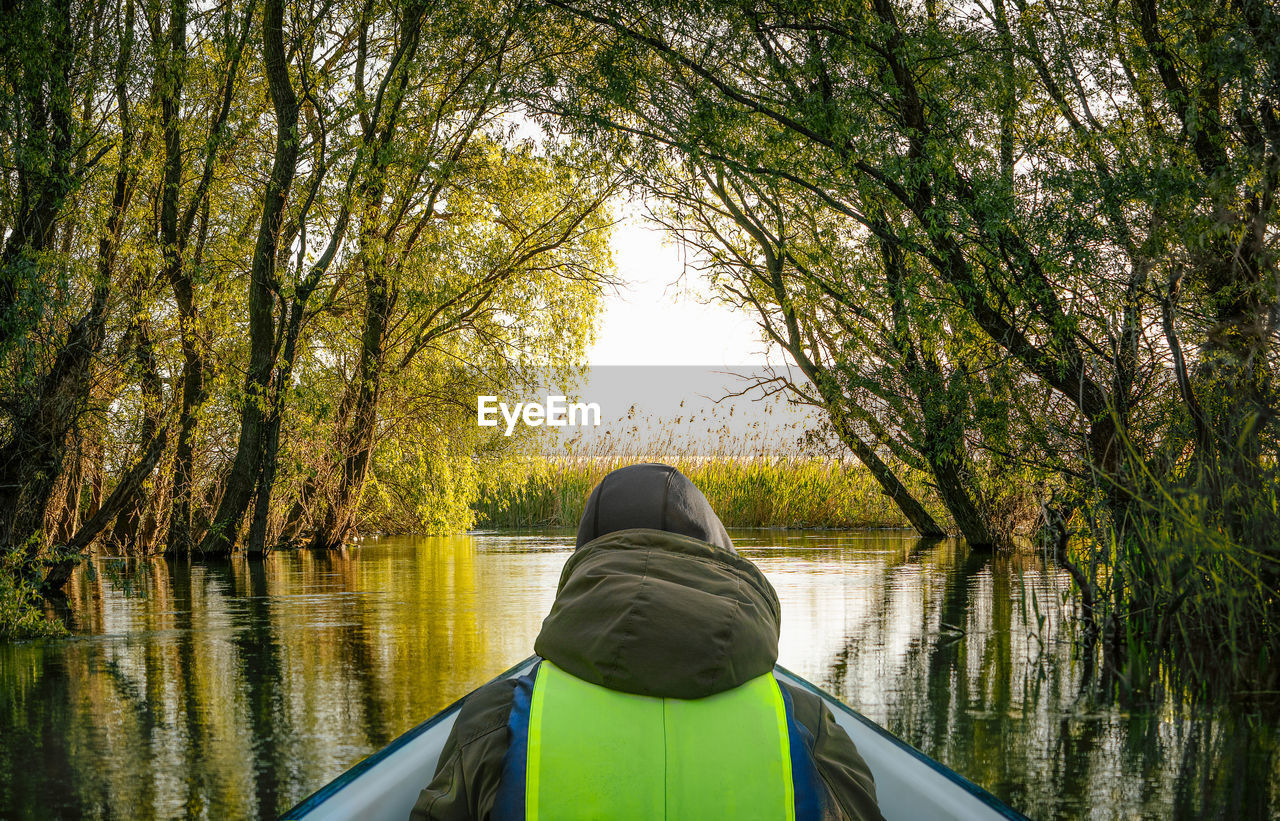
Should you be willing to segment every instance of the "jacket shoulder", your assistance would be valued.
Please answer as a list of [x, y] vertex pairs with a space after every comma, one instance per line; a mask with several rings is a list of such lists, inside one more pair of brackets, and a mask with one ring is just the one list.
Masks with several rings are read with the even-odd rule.
[[507, 727], [517, 680], [504, 679], [484, 685], [466, 697], [443, 748], [431, 783], [422, 791], [411, 815], [413, 821], [472, 821], [489, 818], [496, 798], [503, 758], [509, 745]]
[[516, 679], [503, 679], [486, 684], [474, 691], [464, 699], [453, 732], [459, 746], [465, 748], [485, 736], [506, 727], [512, 706], [514, 690], [516, 685]]
[[846, 819], [850, 821], [882, 821], [876, 796], [874, 778], [869, 768], [846, 731], [837, 723], [831, 711], [820, 696], [813, 692], [784, 682], [779, 682], [786, 690], [791, 699], [794, 718], [807, 732], [812, 741], [811, 753], [816, 769], [830, 799], [823, 819]]

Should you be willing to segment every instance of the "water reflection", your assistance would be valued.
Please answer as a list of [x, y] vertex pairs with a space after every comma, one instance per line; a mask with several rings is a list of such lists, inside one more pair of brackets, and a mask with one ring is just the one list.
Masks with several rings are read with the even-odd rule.
[[[99, 559], [76, 573], [67, 589], [75, 638], [0, 647], [0, 817], [271, 817], [402, 732], [529, 653], [573, 540], [566, 531], [389, 540], [343, 554], [284, 553], [217, 564]], [[1276, 817], [1280, 769], [1275, 724], [1241, 711], [1190, 714], [1177, 706], [1146, 713], [1099, 705], [1080, 687], [1084, 662], [1073, 655], [1067, 578], [1033, 557], [986, 557], [949, 542], [920, 542], [895, 533], [735, 532], [735, 542], [773, 580], [783, 603], [782, 663], [835, 693], [872, 718], [1037, 818]]]

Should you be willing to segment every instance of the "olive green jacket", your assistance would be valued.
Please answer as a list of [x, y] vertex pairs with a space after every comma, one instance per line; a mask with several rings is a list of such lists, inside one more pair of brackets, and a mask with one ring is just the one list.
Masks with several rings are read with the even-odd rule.
[[[583, 546], [565, 563], [555, 603], [535, 644], [535, 652], [580, 679], [618, 691], [651, 696], [695, 699], [733, 688], [774, 669], [781, 614], [775, 590], [754, 565], [743, 557], [692, 538], [657, 530], [633, 529], [612, 532]], [[466, 699], [442, 754], [432, 783], [423, 790], [410, 818], [437, 821], [488, 821], [494, 806], [509, 740], [508, 722], [515, 682], [505, 679], [482, 687]], [[811, 753], [824, 788], [824, 818], [854, 821], [879, 821], [873, 777], [848, 736], [815, 694], [788, 686], [795, 716], [813, 740]]]

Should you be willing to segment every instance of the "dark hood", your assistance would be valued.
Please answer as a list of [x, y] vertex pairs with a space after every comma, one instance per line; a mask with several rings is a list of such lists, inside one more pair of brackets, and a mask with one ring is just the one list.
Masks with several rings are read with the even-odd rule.
[[660, 465], [640, 465], [610, 474], [591, 495], [579, 529], [579, 546], [563, 568], [556, 600], [535, 644], [535, 652], [578, 678], [622, 692], [687, 699], [700, 698], [730, 689], [771, 670], [776, 662], [781, 610], [773, 587], [750, 561], [738, 555], [704, 497], [678, 472]]
[[623, 692], [685, 699], [700, 698], [735, 687], [771, 670], [776, 662], [781, 610], [773, 587], [754, 565], [745, 558], [685, 536], [649, 529], [633, 529], [612, 532], [578, 549], [564, 566], [556, 599], [535, 643], [535, 652], [580, 679]]
[[723, 525], [700, 490], [687, 478], [673, 467], [654, 463], [644, 463], [617, 469], [608, 474], [591, 493], [584, 508], [578, 529], [576, 543], [579, 548], [598, 537], [620, 530], [645, 528], [685, 535], [734, 553], [734, 547]]

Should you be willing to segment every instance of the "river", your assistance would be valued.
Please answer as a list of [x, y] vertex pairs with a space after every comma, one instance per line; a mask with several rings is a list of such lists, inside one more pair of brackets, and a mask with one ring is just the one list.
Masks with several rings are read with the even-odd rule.
[[[342, 553], [287, 552], [223, 563], [97, 558], [77, 571], [67, 588], [72, 637], [0, 646], [0, 818], [273, 818], [361, 758], [529, 654], [573, 541], [566, 530], [371, 541]], [[805, 676], [902, 738], [972, 779], [1033, 818], [1280, 818], [1280, 733], [1274, 721], [1243, 708], [1125, 707], [1096, 697], [1082, 682], [1088, 662], [1077, 657], [1068, 578], [1035, 555], [986, 557], [953, 542], [922, 542], [898, 532], [732, 531], [742, 553], [759, 565], [778, 590], [783, 614], [780, 663]]]

